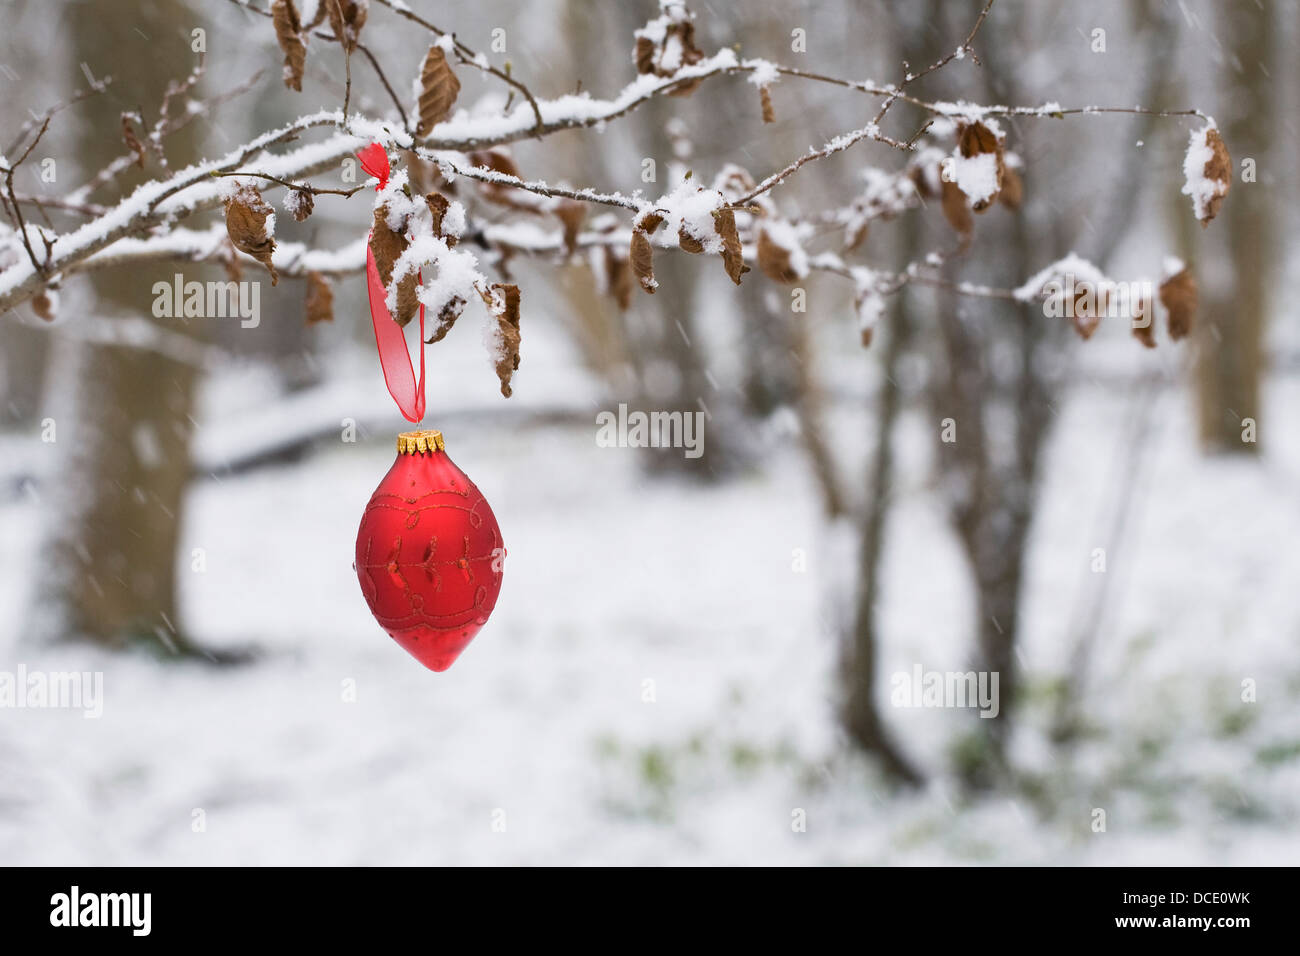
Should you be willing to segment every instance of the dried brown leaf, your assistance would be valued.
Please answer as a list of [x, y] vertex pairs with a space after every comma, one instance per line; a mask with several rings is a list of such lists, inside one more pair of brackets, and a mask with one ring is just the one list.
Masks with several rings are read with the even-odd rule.
[[655, 72], [655, 63], [657, 52], [656, 46], [647, 36], [637, 36], [634, 51], [634, 60], [638, 74], [645, 74]]
[[[283, 79], [287, 88], [300, 92], [305, 67], [306, 49], [304, 35], [298, 12], [292, 0], [274, 0], [271, 6], [272, 21], [278, 43], [284, 55]], [[323, 0], [328, 3], [333, 0]]]
[[653, 294], [657, 286], [653, 271], [653, 250], [647, 233], [639, 228], [633, 228], [629, 251], [629, 261], [632, 272], [639, 282], [642, 289], [649, 294]]
[[727, 274], [735, 284], [739, 285], [742, 277], [750, 268], [743, 263], [743, 251], [736, 227], [733, 209], [722, 208], [713, 211], [713, 215], [715, 230], [723, 242], [722, 255]]
[[864, 219], [856, 227], [848, 238], [847, 249], [851, 251], [859, 248], [869, 235], [869, 222]]
[[520, 290], [516, 284], [494, 283], [489, 288], [490, 295], [484, 297], [498, 324], [497, 331], [500, 336], [495, 364], [496, 372], [501, 384], [501, 395], [508, 397], [512, 395], [511, 382], [512, 375], [520, 366]]
[[1226, 146], [1217, 129], [1211, 127], [1207, 132], [1206, 141], [1212, 152], [1211, 157], [1206, 161], [1203, 172], [1205, 177], [1216, 182], [1220, 187], [1216, 194], [1207, 201], [1204, 208], [1205, 217], [1200, 220], [1203, 227], [1215, 218], [1230, 188], [1232, 170], [1230, 157]]
[[462, 314], [466, 302], [461, 296], [456, 296], [443, 305], [435, 319], [435, 324], [430, 337], [426, 340], [426, 344], [434, 344], [442, 340], [451, 329]]
[[502, 148], [495, 147], [484, 150], [478, 150], [470, 153], [470, 161], [472, 166], [483, 168], [499, 173], [517, 178], [522, 178], [518, 168], [509, 152]]
[[792, 267], [790, 259], [790, 250], [771, 239], [766, 229], [761, 229], [758, 238], [757, 257], [760, 270], [769, 278], [777, 282], [789, 284], [793, 283], [798, 279], [798, 275]]
[[368, 3], [363, 0], [319, 0], [326, 7], [330, 23], [335, 36], [349, 53], [355, 50], [362, 29], [366, 21], [368, 10]]
[[292, 190], [293, 199], [288, 204], [293, 218], [298, 222], [302, 222], [311, 216], [314, 210], [314, 197], [310, 190], [306, 189]]
[[420, 79], [420, 93], [418, 101], [418, 112], [419, 116], [417, 135], [422, 138], [427, 137], [434, 127], [448, 116], [460, 91], [460, 83], [447, 61], [443, 49], [436, 45], [431, 45], [423, 63]]
[[996, 134], [981, 122], [961, 124], [958, 133], [958, 145], [961, 155], [966, 158], [971, 158], [977, 155], [988, 153], [998, 153], [1002, 146]]
[[947, 180], [942, 180], [941, 207], [944, 215], [952, 228], [963, 237], [969, 237], [973, 231], [973, 217], [965, 193], [954, 183]]
[[688, 253], [699, 254], [704, 252], [704, 245], [700, 240], [693, 236], [686, 230], [684, 225], [679, 227], [678, 240], [679, 247]]
[[56, 316], [55, 298], [45, 291], [41, 291], [31, 299], [32, 308], [37, 317], [47, 322], [53, 322]]
[[667, 92], [668, 96], [679, 97], [685, 97], [690, 95], [698, 89], [703, 83], [703, 78], [696, 77], [684, 80], [672, 86]]
[[1107, 308], [1110, 292], [1104, 287], [1094, 288], [1090, 285], [1079, 284], [1076, 289], [1070, 315], [1072, 325], [1081, 338], [1086, 341], [1095, 333]]
[[563, 230], [563, 240], [567, 255], [572, 255], [577, 248], [579, 236], [586, 216], [586, 204], [575, 200], [561, 199], [554, 209], [554, 213], [561, 223]]
[[971, 207], [975, 213], [985, 212], [996, 201], [1005, 181], [1006, 171], [1002, 141], [991, 129], [981, 122], [960, 125], [958, 133], [958, 147], [962, 157], [969, 159], [982, 154], [994, 154], [996, 161], [996, 176], [997, 190], [994, 194], [973, 203]]
[[[656, 41], [645, 35], [638, 35], [634, 51], [634, 59], [639, 74], [651, 73], [660, 77], [672, 77], [681, 67], [695, 65], [704, 58], [704, 53], [695, 46], [694, 25], [692, 19], [679, 19], [669, 23], [660, 39]], [[702, 84], [702, 78], [696, 77], [683, 80], [667, 91], [670, 96], [688, 96]], [[671, 56], [666, 55], [671, 50]]]
[[[544, 214], [552, 210], [552, 203], [545, 197], [509, 184], [480, 180], [477, 184], [484, 199], [502, 206], [535, 215]], [[470, 165], [506, 176], [523, 179], [519, 169], [507, 149], [497, 147], [470, 153]]]
[[1019, 209], [1023, 201], [1023, 181], [1018, 171], [1006, 166], [1002, 183], [1002, 188], [997, 197], [999, 202], [1005, 207], [1014, 211]]
[[606, 287], [620, 309], [625, 310], [630, 306], [632, 290], [632, 275], [627, 260], [621, 257], [609, 246], [604, 247], [604, 264], [606, 276]]
[[136, 165], [140, 168], [144, 168], [145, 154], [144, 146], [137, 137], [132, 124], [133, 119], [139, 120], [138, 115], [124, 111], [121, 115], [121, 125], [124, 144], [136, 157]]
[[267, 217], [273, 213], [273, 209], [257, 191], [250, 187], [245, 187], [225, 200], [225, 212], [228, 235], [235, 248], [251, 256], [264, 265], [270, 273], [273, 286], [278, 282], [278, 275], [272, 263], [275, 241], [269, 234], [266, 224]]
[[634, 228], [639, 228], [648, 235], [653, 235], [656, 230], [663, 224], [664, 220], [662, 216], [652, 211], [641, 214], [634, 222]]
[[[387, 205], [382, 205], [375, 209], [369, 242], [381, 280], [386, 288], [391, 284], [394, 264], [409, 244], [404, 234], [391, 229], [387, 222]], [[419, 283], [417, 275], [413, 272], [403, 277], [398, 285], [396, 309], [392, 317], [400, 326], [405, 327], [417, 313], [419, 305], [417, 293]]]
[[1193, 328], [1198, 302], [1198, 288], [1195, 277], [1185, 268], [1161, 282], [1158, 289], [1159, 301], [1166, 311], [1167, 329], [1171, 339], [1176, 341], [1188, 335]]
[[307, 325], [333, 321], [333, 292], [329, 281], [321, 274], [315, 271], [307, 273], [307, 289], [305, 301], [305, 320]]
[[445, 240], [449, 248], [455, 245], [458, 237], [445, 235], [443, 231], [443, 222], [450, 205], [450, 201], [440, 193], [435, 190], [428, 193], [425, 197], [426, 204], [430, 211], [432, 219], [432, 227], [434, 235]]
[[1135, 337], [1147, 348], [1154, 348], [1158, 345], [1155, 336], [1154, 309], [1150, 296], [1142, 296], [1136, 304], [1132, 330]]

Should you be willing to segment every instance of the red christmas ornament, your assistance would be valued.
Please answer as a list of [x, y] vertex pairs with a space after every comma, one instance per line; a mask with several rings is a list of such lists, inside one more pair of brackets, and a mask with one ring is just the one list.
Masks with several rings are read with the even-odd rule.
[[433, 671], [448, 669], [486, 622], [494, 607], [501, 587], [505, 550], [497, 521], [485, 497], [445, 453], [442, 435], [436, 431], [413, 431], [398, 436], [396, 461], [374, 492], [363, 514], [357, 536], [355, 567], [365, 599], [378, 622], [396, 642]]

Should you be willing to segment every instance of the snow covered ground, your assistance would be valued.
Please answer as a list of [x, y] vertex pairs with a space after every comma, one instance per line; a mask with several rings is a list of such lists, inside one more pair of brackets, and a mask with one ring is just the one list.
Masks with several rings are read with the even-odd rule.
[[[822, 522], [803, 460], [795, 451], [773, 453], [759, 470], [714, 489], [644, 477], [635, 449], [597, 448], [592, 426], [445, 428], [449, 451], [492, 501], [509, 547], [504, 590], [492, 621], [447, 674], [425, 672], [372, 622], [349, 564], [360, 510], [394, 456], [388, 433], [359, 444], [328, 443], [304, 462], [197, 483], [187, 507], [181, 568], [186, 619], [196, 637], [213, 645], [259, 645], [259, 663], [226, 670], [22, 643], [22, 625], [41, 508], [36, 494], [0, 504], [0, 669], [103, 670], [104, 717], [59, 710], [0, 710], [0, 862], [113, 864], [968, 863], [1293, 863], [1300, 859], [1300, 495], [1299, 382], [1277, 379], [1267, 388], [1266, 453], [1259, 463], [1206, 459], [1195, 453], [1188, 395], [1162, 391], [1135, 508], [1122, 542], [1108, 544], [1108, 574], [1120, 575], [1086, 689], [1087, 714], [1096, 731], [1067, 755], [1047, 742], [1045, 693], [1068, 659], [1068, 625], [1089, 575], [1121, 438], [1135, 409], [1124, 389], [1083, 383], [1061, 407], [1033, 547], [1022, 656], [1030, 694], [1013, 750], [1023, 781], [973, 802], [944, 779], [949, 750], [977, 720], [971, 710], [907, 710], [883, 707], [904, 745], [936, 778], [921, 794], [892, 795], [869, 765], [847, 752], [834, 720], [835, 630], [849, 602], [852, 540]], [[970, 667], [970, 595], [958, 554], [932, 496], [927, 425], [908, 419], [899, 442], [906, 473], [890, 535], [881, 672]], [[471, 395], [496, 389], [483, 360], [476, 360]], [[190, 549], [205, 549], [206, 571], [190, 571]], [[1094, 807], [1107, 810], [1107, 832], [1091, 831]], [[1245, 678], [1257, 682], [1257, 703], [1240, 701]], [[537, 375], [549, 366], [544, 351], [528, 355]], [[807, 571], [794, 571], [796, 548], [807, 553]], [[806, 813], [806, 833], [791, 828], [796, 810]]]

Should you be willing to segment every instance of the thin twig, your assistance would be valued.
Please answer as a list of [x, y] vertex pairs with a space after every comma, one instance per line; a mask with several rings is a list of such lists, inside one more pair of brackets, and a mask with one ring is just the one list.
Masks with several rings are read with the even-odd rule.
[[519, 189], [549, 198], [562, 198], [621, 208], [636, 212], [641, 212], [652, 207], [651, 203], [637, 200], [615, 193], [602, 193], [589, 188], [575, 189], [551, 185], [542, 181], [525, 180], [517, 176], [477, 166], [462, 166], [430, 150], [419, 147], [414, 147], [409, 150], [420, 158], [449, 170], [452, 174], [488, 184], [505, 186]]
[[410, 124], [407, 114], [402, 105], [400, 99], [389, 82], [377, 59], [367, 46], [358, 42], [357, 47], [368, 59], [385, 89], [389, 95], [401, 118], [404, 129], [410, 131]]
[[[534, 131], [537, 136], [546, 135], [543, 131], [545, 125], [539, 103], [527, 86], [508, 73], [493, 66], [483, 57], [458, 40], [452, 35], [453, 47], [461, 63], [473, 66], [500, 79], [523, 95], [529, 104], [535, 119]], [[439, 37], [446, 35], [445, 31], [416, 14], [404, 5], [399, 7], [390, 0], [377, 0], [383, 5], [402, 17], [421, 26]]]
[[294, 183], [268, 174], [252, 171], [234, 170], [236, 171], [214, 171], [209, 174], [214, 177], [253, 177], [269, 181], [289, 188], [296, 191], [307, 192], [313, 195], [338, 195], [347, 198], [364, 189], [365, 185], [359, 185], [350, 189], [338, 189], [317, 187], [304, 183]]
[[768, 176], [747, 193], [731, 204], [732, 208], [742, 207], [781, 183], [789, 176], [808, 163], [825, 158], [845, 150], [865, 139], [872, 139], [905, 150], [911, 147], [883, 135], [874, 122], [849, 134], [838, 137], [820, 148], [809, 151], [780, 170]]
[[47, 124], [55, 115], [77, 103], [102, 92], [113, 82], [110, 75], [96, 81], [87, 90], [77, 90], [67, 99], [56, 104], [48, 109], [40, 116], [29, 120], [22, 125], [14, 139], [5, 150], [5, 154], [14, 152], [30, 131], [38, 126]]
[[35, 136], [15, 163], [7, 164], [4, 170], [6, 192], [16, 220], [18, 233], [34, 269], [40, 274], [45, 273], [49, 258], [49, 243], [46, 244], [46, 260], [44, 264], [38, 262], [27, 232], [26, 224], [14, 188], [14, 175], [16, 170], [28, 158], [47, 130], [53, 115], [52, 111], [48, 112]]
[[[346, 37], [340, 35], [335, 38], [343, 49], [345, 54], [345, 90], [343, 108], [344, 126], [347, 127], [347, 119], [349, 111], [352, 82], [350, 63], [351, 53]], [[340, 0], [332, 0], [339, 17], [339, 23], [344, 25], [345, 19]]]

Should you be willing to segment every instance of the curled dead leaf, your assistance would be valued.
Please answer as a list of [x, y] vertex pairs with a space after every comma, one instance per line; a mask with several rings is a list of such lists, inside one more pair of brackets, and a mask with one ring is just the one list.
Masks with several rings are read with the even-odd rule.
[[[484, 199], [496, 204], [523, 212], [540, 215], [554, 210], [552, 201], [536, 193], [521, 189], [507, 183], [488, 181], [478, 181], [477, 185]], [[470, 152], [470, 161], [473, 166], [516, 179], [524, 179], [510, 152], [504, 147], [495, 147], [490, 149]]]
[[520, 365], [520, 290], [516, 284], [493, 283], [483, 297], [497, 324], [497, 353], [495, 357], [495, 369], [500, 382], [502, 395], [509, 398], [512, 394], [511, 377]]
[[[387, 221], [388, 206], [382, 205], [374, 210], [373, 222], [369, 245], [374, 257], [380, 278], [386, 289], [391, 283], [395, 263], [409, 244], [404, 234], [390, 228]], [[419, 304], [417, 294], [419, 282], [418, 275], [413, 272], [404, 276], [398, 284], [396, 309], [391, 315], [399, 326], [405, 327], [418, 312]]]
[[273, 209], [255, 188], [244, 186], [225, 200], [226, 227], [230, 239], [235, 248], [253, 257], [268, 269], [274, 286], [278, 281], [278, 275], [272, 263], [275, 242], [267, 227], [267, 218], [273, 214]]
[[[704, 59], [704, 54], [695, 44], [694, 23], [691, 15], [683, 9], [681, 16], [671, 18], [664, 27], [653, 34], [645, 31], [637, 31], [633, 57], [639, 74], [653, 74], [660, 77], [673, 77], [682, 67], [694, 65]], [[684, 79], [670, 88], [667, 93], [672, 96], [685, 96], [695, 91], [703, 81], [700, 77]]]
[[794, 283], [799, 277], [791, 264], [790, 250], [771, 239], [766, 229], [761, 229], [758, 236], [757, 257], [760, 270], [769, 278], [777, 282], [788, 284]]
[[865, 218], [852, 229], [847, 238], [846, 246], [847, 250], [852, 251], [860, 247], [869, 235], [869, 223]]
[[305, 321], [308, 326], [323, 322], [333, 321], [333, 295], [330, 283], [322, 274], [313, 271], [307, 274], [307, 288], [305, 300]]
[[722, 256], [726, 272], [733, 283], [740, 285], [742, 275], [751, 270], [743, 263], [743, 251], [735, 222], [734, 211], [729, 208], [714, 209], [712, 214], [715, 230], [722, 240]]
[[1210, 221], [1215, 218], [1230, 188], [1232, 175], [1231, 160], [1226, 146], [1217, 129], [1211, 127], [1206, 133], [1206, 142], [1211, 150], [1211, 155], [1204, 165], [1204, 178], [1215, 183], [1217, 188], [1212, 196], [1206, 202], [1204, 208], [1205, 216], [1199, 220], [1204, 228]]
[[285, 196], [285, 206], [297, 222], [302, 222], [309, 218], [314, 210], [314, 197], [309, 189], [292, 189]]
[[425, 197], [426, 204], [430, 211], [432, 219], [432, 229], [434, 235], [445, 240], [449, 248], [456, 244], [458, 237], [453, 235], [446, 235], [443, 231], [443, 221], [450, 207], [450, 201], [440, 193], [435, 190], [428, 193]]
[[[284, 55], [283, 78], [287, 88], [300, 92], [305, 67], [306, 49], [305, 38], [298, 12], [292, 0], [274, 0], [271, 6], [272, 20], [277, 41]], [[322, 0], [331, 4], [334, 0]]]
[[461, 296], [454, 296], [442, 306], [434, 320], [433, 330], [425, 344], [434, 344], [442, 340], [452, 328], [463, 312], [466, 302]]
[[627, 260], [618, 255], [610, 246], [604, 246], [603, 262], [605, 273], [605, 286], [621, 310], [625, 310], [630, 307], [632, 288], [632, 275]]
[[657, 51], [656, 44], [646, 35], [637, 35], [635, 45], [633, 59], [639, 74], [647, 74], [655, 71], [655, 62]]
[[132, 124], [133, 120], [140, 122], [138, 114], [124, 111], [121, 115], [121, 125], [124, 144], [136, 157], [136, 167], [144, 168], [145, 154], [144, 147], [137, 137]]
[[1183, 269], [1161, 282], [1158, 289], [1159, 301], [1166, 311], [1167, 330], [1171, 339], [1176, 341], [1188, 335], [1193, 328], [1198, 302], [1198, 287], [1195, 279], [1187, 269]]
[[993, 193], [979, 199], [971, 204], [971, 209], [977, 213], [984, 212], [997, 200], [1005, 183], [1006, 169], [1002, 140], [996, 133], [982, 122], [960, 124], [958, 132], [958, 148], [962, 158], [971, 159], [981, 155], [990, 154], [994, 156], [996, 185]]
[[356, 48], [360, 33], [366, 21], [368, 12], [368, 0], [318, 0], [326, 9], [333, 32], [340, 41], [346, 51], [351, 52]]
[[561, 199], [554, 208], [554, 213], [561, 223], [564, 246], [567, 254], [572, 255], [577, 249], [578, 241], [586, 215], [586, 204], [575, 200]]
[[969, 237], [973, 231], [973, 217], [965, 193], [953, 182], [943, 179], [941, 183], [941, 206], [943, 214], [952, 228], [964, 238]]
[[1102, 317], [1105, 313], [1109, 299], [1109, 291], [1104, 287], [1094, 290], [1089, 286], [1081, 285], [1076, 291], [1070, 314], [1071, 322], [1078, 335], [1085, 341], [1091, 338], [1099, 326]]
[[984, 123], [976, 121], [972, 123], [964, 123], [960, 125], [958, 132], [958, 145], [961, 155], [965, 158], [972, 158], [977, 155], [988, 153], [998, 153], [1001, 149], [1001, 143], [998, 136], [988, 127]]
[[998, 195], [998, 201], [1005, 207], [1014, 211], [1019, 209], [1023, 201], [1023, 181], [1018, 171], [1010, 167], [1006, 167], [1002, 183], [1002, 188]]
[[1149, 295], [1144, 295], [1139, 298], [1134, 307], [1132, 331], [1135, 338], [1147, 348], [1154, 348], [1158, 345], [1155, 337], [1154, 304]]
[[418, 118], [417, 135], [422, 138], [427, 137], [435, 126], [449, 115], [460, 90], [460, 83], [447, 61], [443, 49], [436, 44], [430, 46], [423, 63], [420, 78], [420, 92], [418, 100]]
[[30, 301], [33, 311], [37, 317], [47, 322], [52, 322], [56, 318], [57, 304], [57, 296], [43, 290], [35, 295]]
[[688, 253], [699, 254], [704, 252], [704, 244], [698, 239], [690, 234], [686, 229], [684, 225], [679, 227], [678, 238], [679, 247]]
[[632, 272], [645, 292], [653, 294], [657, 286], [653, 271], [653, 250], [647, 233], [641, 229], [634, 227], [632, 233], [629, 250], [629, 261]]

